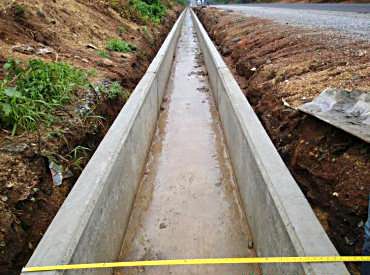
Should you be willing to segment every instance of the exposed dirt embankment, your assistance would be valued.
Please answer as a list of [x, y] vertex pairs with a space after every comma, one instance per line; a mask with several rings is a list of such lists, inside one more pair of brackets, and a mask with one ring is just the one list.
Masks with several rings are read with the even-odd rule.
[[[39, 0], [29, 1], [25, 0], [9, 1], [0, 2], [0, 82], [0, 114], [6, 114], [10, 116], [0, 120], [0, 274], [17, 274], [25, 264], [82, 170], [125, 102], [128, 96], [140, 79], [174, 23], [182, 8], [174, 2], [168, 1], [164, 3], [167, 10], [164, 17], [162, 8], [158, 13], [158, 18], [163, 17], [160, 22], [151, 22], [149, 17], [140, 16], [139, 12], [133, 13], [135, 6], [129, 6], [128, 1], [113, 1], [91, 0], [87, 1], [71, 0], [59, 1]], [[11, 105], [13, 100], [35, 104], [41, 101], [25, 99], [24, 94], [33, 95], [28, 86], [40, 92], [37, 96], [45, 98], [44, 105], [52, 105], [52, 112], [36, 123], [35, 129], [20, 129], [21, 121], [14, 115], [20, 104]], [[44, 61], [40, 66], [50, 63], [63, 62], [87, 72], [90, 84], [78, 89], [72, 89], [68, 83], [56, 82], [68, 73], [78, 74], [78, 72], [59, 65], [55, 67], [47, 67], [50, 71], [43, 73], [26, 66], [29, 60], [35, 59]], [[67, 98], [57, 104], [46, 99], [49, 83], [58, 83], [64, 87], [49, 87], [50, 91], [67, 89], [71, 91]], [[61, 172], [64, 178], [62, 184], [58, 187], [53, 181], [50, 164], [56, 173]], [[23, 125], [32, 124], [34, 117], [24, 116]], [[22, 67], [26, 69], [20, 74], [11, 75], [10, 70], [18, 70]], [[9, 58], [16, 60], [19, 66], [9, 62]], [[51, 111], [42, 105], [39, 110]], [[125, 10], [131, 10], [131, 14], [125, 14]], [[14, 98], [6, 102], [8, 96]], [[67, 71], [62, 73], [61, 67]]]
[[[242, 16], [235, 13], [218, 10], [214, 8], [197, 9], [198, 15], [223, 55], [282, 157], [305, 194], [334, 244], [342, 255], [360, 255], [363, 236], [363, 226], [367, 216], [368, 197], [370, 190], [370, 146], [356, 138], [327, 124], [285, 106], [283, 100], [294, 106], [310, 100], [324, 89], [330, 87], [370, 91], [370, 47], [369, 42], [347, 41], [334, 35], [314, 30], [301, 29], [277, 24], [268, 20]], [[350, 267], [354, 272], [357, 267]]]

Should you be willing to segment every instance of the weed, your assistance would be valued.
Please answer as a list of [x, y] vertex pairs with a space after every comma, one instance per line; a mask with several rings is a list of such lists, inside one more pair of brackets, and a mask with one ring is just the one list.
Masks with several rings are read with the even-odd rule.
[[14, 4], [13, 6], [14, 16], [18, 18], [24, 17], [26, 12], [25, 6], [24, 6], [20, 4]]
[[109, 52], [108, 52], [104, 50], [98, 50], [97, 52], [97, 56], [98, 55], [103, 58], [110, 58], [110, 56]]
[[123, 90], [119, 82], [113, 82], [107, 91], [107, 95], [109, 99], [113, 99], [116, 98], [122, 94]]
[[186, 6], [188, 3], [188, 1], [186, 0], [176, 0], [177, 3], [183, 6]]
[[143, 35], [147, 41], [148, 40], [151, 43], [155, 42], [154, 41], [154, 39], [152, 35], [148, 29], [147, 26], [142, 26], [141, 29], [140, 29], [143, 34]]
[[114, 81], [116, 82], [113, 82], [108, 85], [106, 85], [102, 83], [96, 86], [95, 89], [105, 95], [110, 99], [115, 99], [119, 97], [120, 96], [125, 100], [127, 100], [129, 96], [129, 93], [125, 90], [124, 90], [120, 84], [121, 83]]
[[48, 140], [52, 140], [58, 138], [62, 139], [65, 143], [68, 147], [69, 145], [67, 144], [69, 144], [68, 140], [65, 135], [66, 133], [66, 131], [64, 129], [60, 128], [56, 128], [47, 133], [47, 136]]
[[130, 52], [136, 50], [136, 46], [133, 45], [123, 40], [119, 39], [112, 39], [108, 41], [106, 48], [111, 51], [122, 52]]
[[85, 163], [88, 160], [91, 149], [83, 146], [77, 145], [79, 146], [77, 146], [69, 152], [68, 157], [72, 162], [72, 166], [73, 166], [82, 171]]
[[167, 8], [158, 0], [130, 0], [129, 4], [138, 12], [142, 20], [146, 21], [151, 21], [158, 24], [161, 20], [166, 14], [167, 12]]
[[55, 120], [54, 113], [56, 109], [61, 107], [71, 100], [72, 94], [77, 88], [87, 87], [88, 83], [88, 73], [64, 63], [54, 62], [49, 63], [39, 60], [30, 60], [27, 65], [23, 66], [17, 61], [11, 59], [3, 66], [7, 73], [5, 79], [0, 81], [0, 121], [3, 126], [11, 129], [14, 135], [18, 127], [24, 130], [35, 130], [40, 122], [50, 124]]
[[117, 29], [117, 33], [120, 35], [124, 34], [126, 31], [126, 30], [123, 26], [119, 26]]
[[107, 1], [109, 2], [112, 8], [115, 8], [113, 9], [119, 8], [120, 4], [120, 0], [111, 0]]

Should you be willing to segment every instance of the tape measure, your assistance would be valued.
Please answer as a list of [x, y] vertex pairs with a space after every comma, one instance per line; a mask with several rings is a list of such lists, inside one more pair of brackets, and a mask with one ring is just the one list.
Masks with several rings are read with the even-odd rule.
[[119, 262], [98, 263], [80, 264], [57, 265], [49, 266], [44, 266], [24, 267], [21, 272], [34, 272], [47, 271], [68, 270], [91, 269], [106, 268], [129, 267], [154, 266], [166, 266], [189, 265], [200, 265], [223, 264], [264, 264], [279, 263], [283, 264], [288, 263], [311, 263], [334, 262], [370, 262], [370, 256], [307, 256], [303, 257], [260, 257], [238, 258], [220, 258], [198, 259], [185, 259], [163, 260], [149, 260], [141, 261]]

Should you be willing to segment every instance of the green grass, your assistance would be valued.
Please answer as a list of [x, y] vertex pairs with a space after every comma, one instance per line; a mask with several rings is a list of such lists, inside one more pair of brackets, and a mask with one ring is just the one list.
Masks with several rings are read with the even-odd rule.
[[130, 0], [129, 3], [132, 8], [136, 10], [139, 14], [141, 19], [146, 22], [151, 21], [158, 24], [166, 14], [167, 13], [167, 9], [165, 5], [160, 2], [160, 0]]
[[112, 39], [108, 41], [106, 46], [107, 50], [119, 52], [123, 52], [125, 53], [130, 52], [136, 50], [136, 46], [133, 45], [123, 40], [119, 39]]
[[71, 165], [81, 171], [83, 170], [83, 168], [88, 160], [91, 152], [91, 150], [90, 148], [79, 145], [74, 148], [69, 153], [67, 157], [71, 160]]
[[110, 58], [110, 56], [109, 52], [108, 52], [104, 50], [98, 50], [97, 53], [97, 55], [103, 58]]
[[17, 17], [24, 17], [26, 12], [26, 10], [25, 6], [24, 6], [20, 4], [15, 3], [13, 6], [14, 14]]
[[0, 122], [2, 127], [11, 129], [14, 135], [17, 129], [28, 130], [35, 130], [42, 123], [51, 124], [55, 119], [55, 110], [70, 102], [74, 91], [80, 88], [88, 87], [89, 83], [88, 78], [88, 72], [75, 68], [70, 65], [59, 62], [53, 62], [47, 63], [40, 60], [31, 60], [26, 64], [22, 64], [10, 58], [4, 66], [6, 73], [5, 79], [0, 81]]
[[125, 90], [122, 87], [119, 82], [115, 81], [116, 82], [112, 82], [108, 87], [103, 84], [101, 84], [97, 85], [95, 89], [96, 89], [105, 95], [107, 98], [112, 99], [112, 100], [117, 98], [120, 97], [126, 101], [128, 99], [129, 95], [129, 93]]
[[[143, 24], [150, 22], [157, 24], [159, 24], [164, 16], [166, 15], [168, 7], [172, 6], [171, 1], [168, 1], [167, 6], [160, 0], [130, 0], [126, 1], [118, 0], [105, 0], [108, 4], [122, 16], [140, 20]], [[120, 35], [122, 34], [118, 29], [118, 34]], [[128, 1], [128, 6], [126, 5]], [[179, 0], [184, 1], [186, 0]]]
[[186, 0], [176, 0], [177, 3], [183, 6], [186, 6], [188, 3], [188, 1]]

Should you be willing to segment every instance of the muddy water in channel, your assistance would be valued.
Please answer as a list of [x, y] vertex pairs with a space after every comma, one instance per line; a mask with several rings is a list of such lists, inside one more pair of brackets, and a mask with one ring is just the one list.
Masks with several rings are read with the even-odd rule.
[[[225, 257], [250, 257], [255, 256], [254, 250], [247, 247], [252, 238], [240, 203], [232, 170], [225, 146], [218, 116], [212, 97], [197, 38], [188, 13], [178, 45], [177, 52], [157, 128], [142, 182], [138, 192], [119, 260], [131, 261], [138, 260]], [[255, 265], [205, 265], [203, 266], [182, 266], [115, 269], [117, 274], [259, 274], [259, 268]]]

